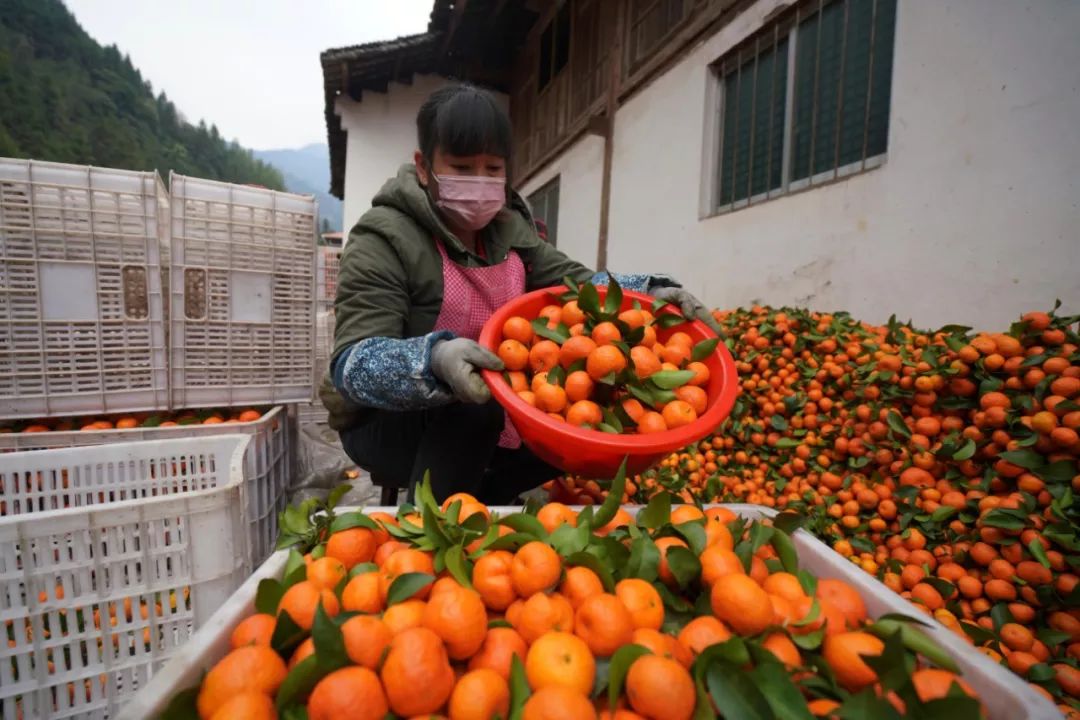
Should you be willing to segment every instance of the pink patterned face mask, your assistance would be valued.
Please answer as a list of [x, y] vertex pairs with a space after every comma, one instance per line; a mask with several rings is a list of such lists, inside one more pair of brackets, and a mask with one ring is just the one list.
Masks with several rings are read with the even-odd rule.
[[474, 231], [483, 228], [495, 217], [505, 204], [506, 199], [505, 178], [473, 176], [440, 176], [432, 174], [438, 185], [438, 198], [435, 203], [447, 216], [453, 224], [461, 228]]

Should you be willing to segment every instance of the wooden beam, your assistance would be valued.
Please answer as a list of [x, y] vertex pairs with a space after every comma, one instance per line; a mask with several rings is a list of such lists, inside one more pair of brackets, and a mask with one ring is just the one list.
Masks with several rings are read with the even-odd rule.
[[611, 182], [615, 122], [618, 105], [619, 87], [622, 71], [623, 44], [626, 22], [626, 3], [616, 3], [615, 40], [610, 52], [606, 107], [605, 111], [607, 122], [604, 145], [600, 215], [596, 270], [603, 271], [607, 269]]
[[440, 55], [445, 55], [459, 27], [467, 5], [469, 0], [456, 0], [452, 17], [441, 48]]
[[487, 29], [495, 28], [495, 24], [499, 21], [499, 17], [502, 13], [502, 9], [507, 5], [507, 0], [499, 0], [495, 4], [495, 8], [491, 8], [491, 13], [487, 18]]

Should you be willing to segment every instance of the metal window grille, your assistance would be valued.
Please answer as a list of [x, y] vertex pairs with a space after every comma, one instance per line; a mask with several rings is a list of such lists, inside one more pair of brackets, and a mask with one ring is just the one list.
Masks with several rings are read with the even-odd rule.
[[559, 200], [560, 179], [557, 175], [555, 178], [544, 185], [529, 196], [528, 201], [535, 217], [543, 222], [547, 230], [547, 241], [553, 246], [557, 246], [557, 235]]
[[718, 174], [715, 197], [716, 212], [725, 212], [876, 167], [884, 161], [887, 143], [896, 11], [896, 0], [805, 0], [722, 58], [715, 67], [720, 93]]

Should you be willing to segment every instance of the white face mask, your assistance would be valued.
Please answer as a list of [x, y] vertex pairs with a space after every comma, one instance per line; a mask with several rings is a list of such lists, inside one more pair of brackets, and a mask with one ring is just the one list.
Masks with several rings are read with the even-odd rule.
[[503, 207], [506, 201], [505, 178], [497, 177], [465, 176], [439, 176], [431, 173], [438, 186], [438, 197], [436, 204], [456, 226], [469, 230], [478, 230], [488, 225]]

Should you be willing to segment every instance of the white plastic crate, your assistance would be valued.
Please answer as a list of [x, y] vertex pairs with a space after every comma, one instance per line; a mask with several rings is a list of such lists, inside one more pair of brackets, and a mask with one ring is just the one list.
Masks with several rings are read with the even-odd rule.
[[171, 235], [170, 361], [172, 408], [187, 408], [311, 401], [314, 389], [314, 366], [316, 283], [315, 272], [317, 203], [310, 197], [171, 174]]
[[18, 513], [0, 520], [0, 618], [8, 639], [0, 649], [0, 717], [9, 720], [20, 718], [114, 718], [121, 703], [141, 687], [233, 593], [243, 580], [245, 535], [240, 512], [243, 454], [249, 439], [241, 434], [209, 438], [186, 438], [0, 455], [0, 482], [7, 503], [18, 505]]
[[[904, 599], [836, 553], [808, 532], [800, 530], [792, 536], [801, 567], [821, 578], [839, 578], [855, 587], [866, 602], [869, 615], [874, 618], [890, 613], [908, 615], [929, 624], [923, 631], [947, 651], [961, 669], [963, 678], [975, 689], [987, 710], [989, 720], [1054, 720], [1062, 717], [1054, 705], [1031, 689], [1027, 683], [962, 640], [945, 627], [916, 610]], [[279, 578], [284, 571], [288, 552], [280, 551], [271, 556], [218, 611], [207, 624], [123, 710], [119, 719], [132, 720], [154, 717], [163, 711], [177, 693], [198, 683], [203, 673], [229, 651], [229, 636], [237, 623], [254, 612], [254, 601], [259, 581], [264, 578]], [[739, 504], [723, 505], [741, 517], [755, 519], [774, 516], [776, 511], [762, 506]], [[511, 507], [491, 507], [493, 513], [508, 514], [522, 509]], [[397, 507], [368, 507], [366, 511], [396, 513]], [[634, 515], [642, 506], [625, 506]], [[340, 514], [357, 508], [338, 508]]]
[[317, 277], [317, 296], [320, 311], [333, 309], [336, 297], [338, 277], [342, 248], [329, 246], [321, 246], [317, 255], [316, 273]]
[[158, 174], [34, 161], [0, 158], [0, 417], [13, 418], [158, 410], [169, 406], [161, 243], [168, 244], [168, 199]]
[[[334, 341], [335, 315], [332, 305], [330, 310], [318, 312], [316, 322], [316, 358], [315, 362], [316, 382], [316, 389], [329, 368], [329, 363]], [[301, 425], [314, 424], [326, 424], [328, 420], [328, 412], [317, 394], [310, 402], [298, 404], [298, 418]]]
[[[248, 528], [249, 544], [249, 570], [263, 561], [272, 551], [278, 535], [278, 513], [284, 509], [293, 469], [294, 445], [289, 426], [289, 417], [284, 407], [278, 406], [268, 411], [258, 420], [246, 423], [206, 425], [199, 424], [163, 427], [92, 431], [73, 431], [0, 434], [0, 452], [76, 447], [140, 441], [185, 438], [197, 439], [239, 434], [248, 436], [250, 440], [245, 453], [243, 474], [244, 518]], [[0, 517], [12, 512], [0, 508]]]

